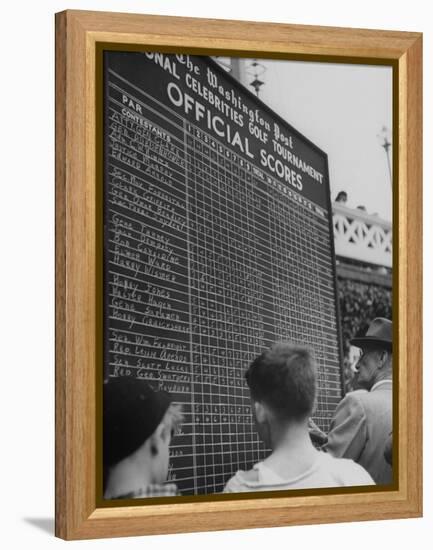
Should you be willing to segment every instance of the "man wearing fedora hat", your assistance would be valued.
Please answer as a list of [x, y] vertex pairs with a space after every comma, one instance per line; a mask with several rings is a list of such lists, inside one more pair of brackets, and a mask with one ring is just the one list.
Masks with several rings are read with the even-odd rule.
[[361, 348], [361, 354], [356, 366], [358, 386], [368, 390], [350, 392], [345, 396], [336, 409], [328, 436], [328, 442], [323, 448], [334, 456], [353, 459], [366, 469], [377, 484], [388, 484], [392, 482], [392, 467], [385, 459], [384, 454], [389, 435], [392, 431], [392, 322], [384, 318], [376, 318], [371, 322], [365, 335], [351, 339], [351, 344]]

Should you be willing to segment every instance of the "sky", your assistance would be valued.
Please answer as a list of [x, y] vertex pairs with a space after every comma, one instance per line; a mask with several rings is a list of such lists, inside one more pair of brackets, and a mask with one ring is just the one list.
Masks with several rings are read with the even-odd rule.
[[[389, 141], [392, 131], [392, 68], [382, 66], [264, 60], [260, 62], [267, 68], [260, 78], [265, 82], [260, 91], [260, 99], [289, 123], [328, 154], [328, 158], [332, 201], [341, 189], [348, 193], [347, 207], [365, 206], [368, 213], [377, 213], [385, 220], [392, 221], [392, 197], [389, 170], [385, 152], [378, 137], [385, 125], [389, 130]], [[250, 72], [248, 61], [241, 74], [244, 85], [245, 71]]]

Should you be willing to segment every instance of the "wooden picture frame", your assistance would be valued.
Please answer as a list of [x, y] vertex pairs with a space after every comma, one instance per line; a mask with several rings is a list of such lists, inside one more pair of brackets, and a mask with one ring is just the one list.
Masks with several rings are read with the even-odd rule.
[[[56, 536], [69, 540], [76, 539], [249, 528], [334, 522], [416, 517], [422, 515], [422, 300], [422, 34], [415, 33], [336, 28], [79, 11], [66, 11], [56, 14]], [[101, 324], [102, 300], [100, 286], [102, 267], [101, 253], [99, 249], [103, 221], [97, 206], [97, 149], [96, 131], [100, 131], [96, 109], [96, 52], [99, 43], [142, 45], [154, 50], [216, 55], [345, 62], [367, 63], [380, 60], [393, 68], [394, 102], [394, 143], [398, 143], [398, 154], [394, 154], [394, 301], [398, 310], [398, 326], [394, 332], [398, 340], [397, 372], [399, 387], [397, 399], [398, 417], [398, 439], [394, 446], [398, 459], [398, 483], [389, 491], [380, 490], [294, 496], [217, 499], [192, 498], [186, 501], [135, 506], [99, 506], [97, 491], [98, 440], [97, 419], [99, 408], [97, 366], [102, 361]]]

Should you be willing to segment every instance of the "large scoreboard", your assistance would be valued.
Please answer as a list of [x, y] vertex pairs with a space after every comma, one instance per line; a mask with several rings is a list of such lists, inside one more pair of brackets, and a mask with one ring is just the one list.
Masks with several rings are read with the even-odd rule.
[[277, 340], [309, 344], [314, 349], [319, 369], [319, 394], [314, 419], [324, 431], [341, 396], [340, 350], [327, 155], [267, 107], [208, 57], [139, 52], [105, 51], [104, 56], [104, 358], [104, 377], [128, 376], [146, 379], [154, 388], [168, 390], [183, 407], [186, 422], [171, 444], [169, 480], [175, 481], [183, 494], [217, 493], [238, 469], [248, 469], [268, 454], [255, 433], [244, 374], [251, 360]]

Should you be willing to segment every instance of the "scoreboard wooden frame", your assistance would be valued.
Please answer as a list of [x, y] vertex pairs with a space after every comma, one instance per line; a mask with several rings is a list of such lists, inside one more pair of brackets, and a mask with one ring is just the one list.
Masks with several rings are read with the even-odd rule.
[[[421, 368], [422, 217], [422, 34], [413, 33], [302, 26], [81, 11], [65, 11], [56, 15], [56, 535], [65, 539], [75, 539], [244, 528], [420, 516], [422, 512], [422, 374]], [[143, 505], [100, 506], [100, 486], [101, 438], [98, 414], [100, 403], [98, 368], [103, 361], [102, 320], [102, 213], [99, 207], [101, 168], [96, 161], [100, 154], [102, 128], [96, 91], [101, 69], [96, 62], [100, 43], [139, 45], [162, 52], [385, 65], [393, 68], [393, 143], [398, 144], [393, 154], [393, 240], [394, 340], [397, 344], [395, 371], [398, 387], [394, 400], [398, 423], [394, 447], [397, 464], [397, 481], [392, 487], [297, 491], [290, 496], [246, 495], [203, 495], [168, 501], [152, 500]]]

